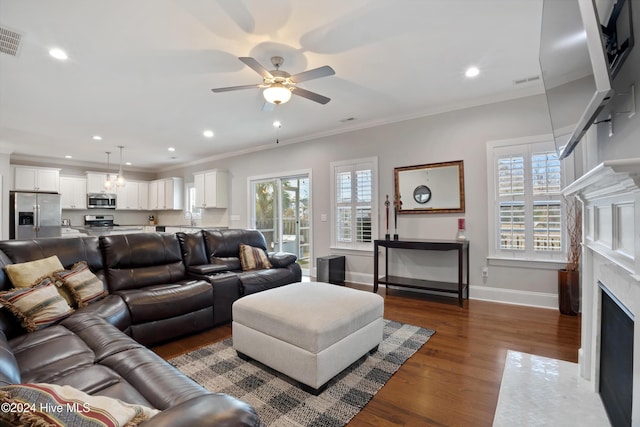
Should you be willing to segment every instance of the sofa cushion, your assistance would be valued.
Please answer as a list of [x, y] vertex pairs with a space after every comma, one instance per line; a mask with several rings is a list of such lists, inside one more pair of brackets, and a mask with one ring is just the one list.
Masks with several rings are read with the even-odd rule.
[[267, 250], [266, 242], [262, 233], [257, 230], [233, 229], [228, 229], [224, 230], [203, 230], [202, 234], [204, 238], [207, 255], [210, 260], [214, 257], [222, 258], [227, 257], [238, 257], [239, 247], [240, 244], [246, 244], [254, 247], [258, 247]]
[[35, 282], [43, 277], [64, 269], [64, 268], [56, 254], [49, 257], [21, 263], [11, 264], [4, 267], [11, 281], [16, 288], [25, 288], [33, 286]]
[[58, 271], [54, 273], [54, 277], [60, 280], [64, 286], [68, 289], [78, 307], [84, 307], [90, 303], [102, 298], [108, 294], [103, 282], [94, 274], [89, 269], [86, 261], [80, 261], [69, 270]]
[[262, 248], [258, 248], [243, 244], [239, 244], [239, 250], [240, 260], [243, 271], [248, 271], [266, 269], [272, 268], [266, 253]]
[[[138, 405], [132, 405], [110, 397], [89, 395], [68, 385], [62, 386], [54, 384], [38, 383], [11, 385], [0, 388], [0, 401], [25, 407], [26, 411], [0, 411], [0, 419], [6, 422], [15, 423], [26, 426], [37, 426], [46, 425], [50, 427], [80, 425], [88, 427], [122, 426], [133, 427], [157, 414], [158, 410]], [[53, 417], [49, 408], [55, 408]]]
[[150, 286], [177, 282], [186, 279], [186, 270], [182, 259], [180, 246], [176, 236], [172, 234], [148, 233], [135, 233], [119, 235], [100, 236], [100, 244], [103, 254], [108, 288], [111, 293], [121, 290], [144, 288]]
[[198, 233], [190, 233], [180, 232], [176, 233], [181, 248], [183, 260], [187, 267], [200, 265], [209, 263], [206, 253], [206, 250], [203, 237], [201, 231], [196, 232]]
[[[79, 237], [66, 239], [54, 238], [47, 238], [28, 240], [12, 240], [0, 241], [0, 249], [7, 258], [14, 264], [46, 258], [56, 254], [64, 268], [69, 268], [80, 260], [85, 260], [92, 271], [101, 277], [103, 268], [102, 257], [98, 244], [98, 237]], [[0, 289], [7, 289], [6, 282], [0, 283]]]
[[[175, 284], [157, 285], [144, 288], [122, 291], [118, 292], [130, 309], [132, 324], [137, 324], [175, 317], [196, 311], [200, 309], [212, 306], [213, 298], [212, 286], [202, 281], [185, 281]], [[163, 333], [158, 331], [159, 335]]]
[[31, 288], [17, 289], [0, 293], [0, 300], [21, 323], [24, 328], [30, 332], [47, 327], [71, 314], [73, 310], [59, 294], [56, 287], [53, 282], [49, 277], [45, 277], [41, 282]]

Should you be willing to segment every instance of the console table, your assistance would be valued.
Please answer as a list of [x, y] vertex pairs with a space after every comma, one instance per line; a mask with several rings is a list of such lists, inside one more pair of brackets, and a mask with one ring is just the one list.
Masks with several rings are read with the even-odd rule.
[[[466, 297], [468, 300], [469, 294], [469, 241], [445, 240], [430, 240], [414, 239], [412, 240], [374, 240], [374, 293], [377, 293], [379, 284], [392, 285], [394, 286], [450, 293], [457, 293], [459, 306], [463, 307], [463, 296], [466, 288]], [[389, 271], [389, 264], [388, 257], [390, 249], [407, 249], [429, 251], [457, 251], [458, 255], [457, 271], [458, 275], [458, 282], [456, 283], [403, 277], [391, 275]], [[385, 247], [385, 277], [379, 278], [379, 265], [378, 248]]]

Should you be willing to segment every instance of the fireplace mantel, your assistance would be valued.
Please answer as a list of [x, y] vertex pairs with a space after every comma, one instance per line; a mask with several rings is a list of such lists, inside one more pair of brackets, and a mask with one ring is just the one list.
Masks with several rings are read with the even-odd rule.
[[564, 189], [563, 194], [567, 196], [576, 195], [584, 204], [583, 215], [583, 245], [605, 257], [630, 273], [634, 280], [640, 281], [640, 227], [635, 226], [640, 223], [640, 158], [632, 159], [615, 160], [603, 162]]
[[[580, 375], [588, 381], [594, 392], [599, 392], [601, 301], [600, 282], [635, 317], [640, 317], [640, 158], [603, 162], [564, 189], [562, 195], [578, 197], [583, 206], [582, 266], [581, 271], [582, 305], [581, 347], [579, 351]], [[640, 327], [634, 327], [634, 340], [632, 425], [640, 425]]]

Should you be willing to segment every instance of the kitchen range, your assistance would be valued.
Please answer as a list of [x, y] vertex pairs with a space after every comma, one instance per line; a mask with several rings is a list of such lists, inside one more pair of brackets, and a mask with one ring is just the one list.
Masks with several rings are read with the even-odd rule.
[[88, 235], [96, 236], [140, 232], [144, 231], [144, 226], [122, 226], [114, 222], [114, 215], [104, 214], [106, 215], [84, 215], [84, 226], [76, 227], [72, 227], [72, 228]]

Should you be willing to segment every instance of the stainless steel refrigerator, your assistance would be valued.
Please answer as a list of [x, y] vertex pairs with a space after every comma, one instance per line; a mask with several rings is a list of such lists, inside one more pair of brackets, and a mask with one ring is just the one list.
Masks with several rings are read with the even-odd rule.
[[10, 239], [22, 240], [43, 237], [61, 237], [61, 194], [42, 193], [10, 192]]

